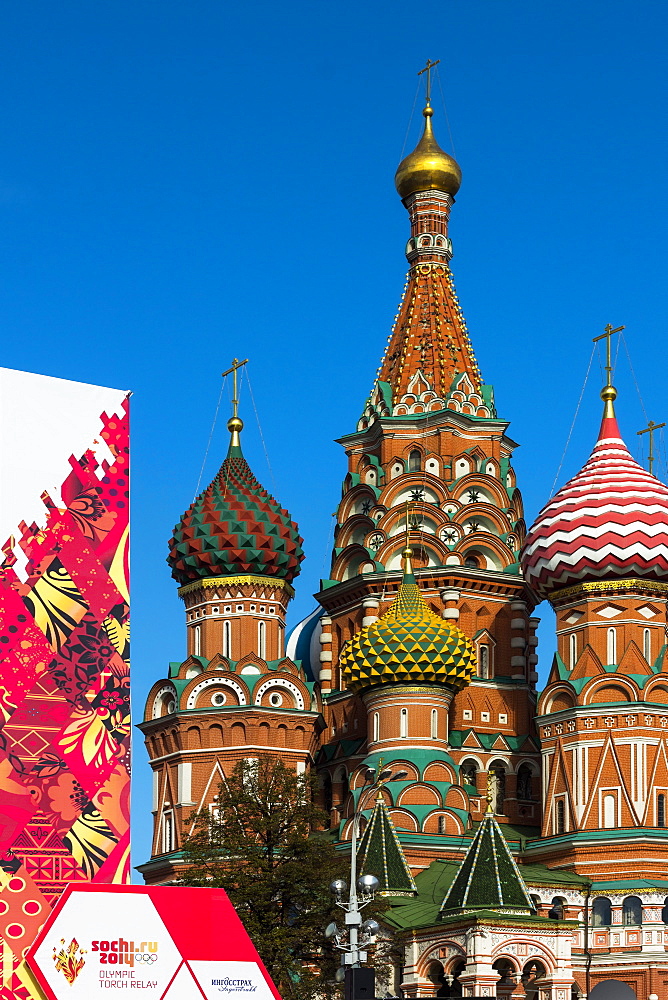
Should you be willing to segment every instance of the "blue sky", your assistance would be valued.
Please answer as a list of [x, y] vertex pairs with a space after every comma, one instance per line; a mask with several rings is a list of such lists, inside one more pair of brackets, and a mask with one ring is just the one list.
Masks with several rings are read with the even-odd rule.
[[[520, 447], [515, 461], [529, 521], [548, 497], [567, 439], [595, 337], [607, 323], [622, 324], [648, 417], [665, 420], [666, 145], [668, 7], [656, 1], [427, 0], [415, 7], [392, 0], [362, 4], [181, 2], [36, 2], [5, 5], [0, 16], [0, 289], [1, 365], [133, 390], [133, 665], [137, 719], [148, 687], [184, 649], [183, 614], [164, 560], [170, 528], [194, 496], [224, 370], [234, 355], [250, 357], [249, 372], [262, 430], [261, 436], [247, 392], [243, 394], [244, 449], [257, 475], [299, 521], [307, 554], [291, 621], [310, 611], [319, 578], [327, 573], [332, 521], [346, 467], [334, 438], [352, 429], [370, 388], [403, 286], [407, 216], [392, 186], [413, 109], [418, 68], [436, 57], [463, 184], [452, 214], [455, 280], [480, 366]], [[600, 367], [596, 359], [559, 480], [575, 472], [590, 450], [600, 419]], [[622, 349], [617, 377], [620, 425], [638, 458], [645, 416]], [[140, 738], [136, 741], [134, 864], [148, 854], [148, 768]], [[202, 479], [209, 482], [226, 450], [225, 400]], [[451, 152], [438, 81], [434, 96], [436, 135]], [[543, 608], [543, 670], [551, 654], [550, 611]], [[418, 99], [406, 148], [416, 143], [420, 121]]]

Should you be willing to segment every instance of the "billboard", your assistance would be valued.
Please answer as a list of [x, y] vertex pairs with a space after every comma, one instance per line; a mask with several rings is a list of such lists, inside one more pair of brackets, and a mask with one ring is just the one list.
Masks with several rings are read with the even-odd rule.
[[222, 889], [132, 886], [108, 888], [95, 885], [71, 886], [43, 928], [28, 955], [28, 964], [49, 1000], [93, 1000], [121, 991], [153, 1000], [222, 1000], [231, 995], [240, 999], [251, 993], [255, 1000], [281, 1000], [239, 918]]
[[129, 516], [129, 461], [128, 392], [0, 368], [0, 787], [0, 934], [3, 940], [2, 995], [24, 995], [19, 964], [50, 908], [69, 882], [129, 882], [129, 603], [128, 570]]

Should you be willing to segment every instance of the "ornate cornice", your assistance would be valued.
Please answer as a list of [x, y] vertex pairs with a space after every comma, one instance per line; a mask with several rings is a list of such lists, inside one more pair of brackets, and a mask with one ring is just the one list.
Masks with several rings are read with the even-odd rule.
[[549, 596], [550, 603], [560, 602], [565, 599], [582, 594], [595, 593], [603, 593], [608, 594], [631, 590], [639, 590], [668, 595], [668, 583], [650, 580], [643, 580], [639, 578], [628, 578], [620, 580], [600, 581], [587, 581], [556, 591]]
[[217, 587], [250, 584], [258, 584], [264, 586], [269, 586], [286, 591], [289, 597], [293, 597], [295, 592], [292, 586], [281, 578], [255, 575], [240, 575], [236, 576], [213, 577], [205, 578], [188, 583], [178, 589], [178, 595], [182, 597], [201, 588], [209, 589]]

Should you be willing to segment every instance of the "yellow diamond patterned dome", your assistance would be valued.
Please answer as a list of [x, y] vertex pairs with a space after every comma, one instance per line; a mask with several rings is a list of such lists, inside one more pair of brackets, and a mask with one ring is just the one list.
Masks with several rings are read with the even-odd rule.
[[406, 571], [396, 599], [386, 613], [351, 639], [342, 653], [340, 663], [343, 678], [348, 688], [354, 691], [384, 683], [439, 683], [458, 690], [467, 685], [475, 671], [476, 658], [473, 643], [458, 627], [433, 612], [426, 604], [412, 573]]

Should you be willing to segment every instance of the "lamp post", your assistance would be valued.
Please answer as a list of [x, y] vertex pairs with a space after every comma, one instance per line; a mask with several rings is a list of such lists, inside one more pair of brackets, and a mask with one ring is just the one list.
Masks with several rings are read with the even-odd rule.
[[365, 777], [365, 784], [361, 791], [352, 821], [351, 842], [351, 869], [348, 899], [344, 900], [343, 895], [347, 887], [344, 879], [336, 879], [331, 886], [336, 904], [345, 910], [345, 924], [348, 940], [344, 944], [344, 935], [333, 922], [324, 933], [326, 937], [334, 940], [336, 947], [343, 952], [339, 980], [343, 977], [345, 984], [345, 1000], [370, 1000], [375, 994], [375, 977], [373, 969], [360, 969], [360, 963], [367, 960], [366, 946], [374, 941], [380, 926], [372, 919], [362, 922], [361, 910], [372, 900], [379, 886], [379, 880], [372, 874], [357, 876], [357, 847], [360, 821], [365, 801], [369, 793], [377, 791], [390, 780], [400, 780], [407, 777], [408, 772], [383, 769], [377, 777], [374, 769], [368, 768]]

